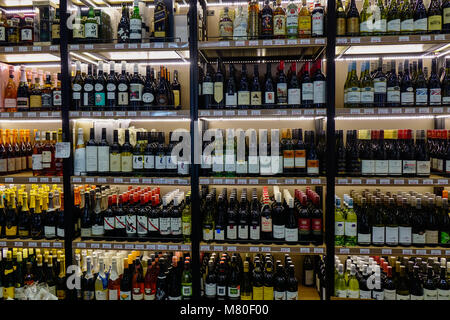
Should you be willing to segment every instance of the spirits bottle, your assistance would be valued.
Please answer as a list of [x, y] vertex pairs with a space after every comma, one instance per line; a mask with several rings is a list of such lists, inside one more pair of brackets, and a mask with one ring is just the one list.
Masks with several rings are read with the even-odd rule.
[[298, 27], [299, 37], [302, 38], [307, 38], [311, 37], [312, 23], [312, 19], [311, 14], [307, 5], [306, 0], [302, 0], [302, 7], [299, 13], [299, 17]]
[[295, 39], [298, 37], [299, 11], [297, 6], [294, 2], [293, 0], [290, 0], [286, 10], [286, 21], [287, 37], [290, 39]]
[[274, 34], [273, 32], [274, 37], [280, 39], [284, 39], [286, 36], [286, 14], [285, 10], [281, 7], [281, 0], [277, 0], [276, 2], [277, 6], [274, 10], [273, 18], [274, 22]]
[[232, 39], [233, 35], [233, 22], [230, 17], [229, 14], [229, 8], [225, 7], [223, 13], [220, 18], [219, 25], [219, 36], [220, 40], [228, 40]]

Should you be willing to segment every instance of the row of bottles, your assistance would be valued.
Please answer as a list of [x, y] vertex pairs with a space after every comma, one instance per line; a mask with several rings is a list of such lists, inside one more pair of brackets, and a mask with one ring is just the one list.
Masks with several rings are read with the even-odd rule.
[[32, 161], [33, 147], [30, 138], [30, 130], [16, 129], [0, 129], [0, 175], [7, 175], [26, 171], [32, 169]]
[[11, 185], [8, 189], [3, 187], [0, 190], [0, 237], [28, 239], [64, 239], [64, 194], [61, 188], [54, 184], [51, 189], [48, 185], [43, 185], [38, 188], [37, 185], [32, 185], [28, 193], [24, 184], [19, 188]]
[[137, 176], [185, 176], [189, 175], [189, 163], [183, 156], [182, 152], [179, 154], [173, 154], [174, 148], [179, 142], [172, 141], [172, 132], [169, 133], [169, 141], [166, 145], [165, 138], [165, 133], [153, 131], [148, 132], [142, 131], [120, 130], [122, 143], [119, 145], [119, 130], [113, 130], [113, 143], [107, 141], [107, 132], [106, 128], [102, 128], [101, 135], [101, 139], [96, 139], [94, 128], [90, 128], [90, 139], [85, 142], [83, 128], [78, 128], [78, 136], [74, 154], [74, 171], [75, 175], [124, 175], [128, 176], [132, 175]]
[[345, 1], [347, 5], [344, 5], [342, 0], [337, 0], [336, 24], [337, 28], [336, 31], [337, 36], [350, 36], [391, 35], [407, 34], [448, 33], [450, 30], [450, 19], [448, 15], [450, 8], [449, 1], [431, 0], [427, 11], [423, 0], [405, 0], [401, 1], [393, 0], [388, 1], [378, 0], [365, 0], [361, 11], [359, 13], [355, 0]]
[[378, 190], [371, 192], [367, 190], [359, 193], [352, 190], [349, 197], [346, 193], [342, 199], [336, 196], [335, 221], [335, 244], [339, 246], [353, 246], [357, 245], [364, 246], [370, 245], [379, 246], [413, 246], [418, 247], [433, 246], [450, 247], [450, 219], [448, 205], [448, 191], [444, 190], [442, 196], [428, 193], [422, 194], [415, 192], [399, 192], [395, 194], [390, 192], [382, 193]]
[[222, 40], [273, 39], [282, 39], [286, 38], [290, 39], [316, 37], [323, 37], [325, 34], [325, 10], [319, 0], [315, 1], [314, 8], [311, 10], [309, 5], [303, 0], [301, 9], [293, 0], [290, 0], [286, 8], [282, 7], [282, 0], [273, 1], [273, 7], [270, 6], [270, 0], [265, 0], [261, 10], [259, 6], [259, 1], [253, 0], [249, 0], [247, 12], [244, 10], [244, 6], [240, 5], [233, 11], [226, 7], [220, 12], [219, 29], [219, 38]]
[[374, 176], [397, 177], [401, 176], [406, 177], [430, 177], [431, 167], [429, 144], [426, 139], [426, 135], [425, 130], [416, 130], [414, 139], [414, 131], [410, 129], [390, 130], [367, 130], [348, 130], [346, 133], [346, 144], [344, 144], [344, 131], [339, 129], [336, 133], [336, 170], [337, 175], [346, 176]]
[[162, 196], [159, 188], [141, 187], [134, 188], [130, 185], [126, 192], [120, 192], [117, 187], [103, 186], [74, 187], [75, 221], [75, 232], [80, 232], [82, 239], [109, 239], [134, 240], [139, 239], [143, 241], [150, 238], [155, 239], [165, 239], [190, 241], [191, 227], [191, 214], [190, 193], [186, 194], [177, 189]]
[[135, 63], [133, 66], [133, 74], [128, 73], [128, 66], [126, 62], [122, 60], [121, 67], [121, 74], [115, 73], [115, 65], [114, 61], [109, 63], [109, 74], [104, 69], [103, 61], [98, 62], [98, 72], [96, 67], [90, 64], [87, 66], [87, 74], [82, 73], [81, 68], [81, 63], [77, 60], [75, 74], [72, 80], [72, 110], [90, 110], [94, 111], [113, 110], [176, 110], [181, 109], [181, 86], [178, 80], [178, 71], [174, 70], [173, 79], [171, 83], [170, 72], [162, 65], [156, 79], [154, 69], [147, 65], [145, 77], [140, 74], [139, 64]]
[[446, 130], [427, 130], [427, 139], [428, 149], [430, 154], [431, 168], [431, 172], [446, 176], [450, 176], [450, 144], [447, 139], [450, 138], [450, 133]]
[[445, 63], [445, 73], [443, 67], [438, 74], [437, 65], [437, 60], [433, 58], [430, 77], [427, 74], [427, 68], [423, 68], [422, 58], [410, 64], [408, 59], [400, 62], [397, 69], [395, 60], [392, 60], [383, 65], [381, 57], [378, 63], [378, 67], [368, 61], [362, 62], [360, 78], [358, 79], [355, 60], [348, 64], [348, 72], [344, 88], [344, 107], [402, 107], [425, 106], [445, 106], [450, 105], [450, 60], [447, 59]]
[[239, 176], [317, 176], [325, 174], [326, 158], [326, 139], [324, 131], [320, 131], [316, 139], [314, 131], [305, 131], [303, 138], [302, 129], [281, 129], [281, 137], [279, 129], [271, 129], [269, 134], [268, 129], [259, 129], [259, 131], [252, 129], [245, 131], [241, 129], [210, 129], [214, 138], [213, 142], [204, 140], [200, 172], [201, 176], [224, 176], [228, 177]]
[[[41, 132], [35, 129], [34, 132], [34, 139], [32, 149], [32, 156], [31, 154], [33, 176], [63, 176], [63, 158], [56, 158], [56, 143], [62, 143], [62, 129], [58, 129], [58, 132], [54, 131], [43, 131]], [[16, 158], [17, 156], [17, 150], [16, 152]]]
[[236, 76], [236, 70], [234, 64], [229, 64], [228, 78], [223, 64], [219, 63], [215, 72], [211, 64], [206, 65], [206, 74], [202, 76], [204, 70], [200, 69], [199, 98], [199, 109], [217, 109], [278, 108], [282, 106], [293, 108], [325, 108], [326, 102], [326, 79], [321, 70], [321, 62], [320, 58], [311, 66], [311, 62], [305, 62], [297, 74], [297, 63], [291, 63], [286, 75], [284, 60], [280, 61], [275, 78], [272, 75], [271, 63], [266, 63], [266, 73], [262, 82], [259, 74], [259, 66], [255, 63], [252, 78], [247, 76], [247, 65], [243, 63], [239, 79]]
[[405, 257], [401, 258], [393, 257], [370, 257], [349, 256], [344, 265], [337, 256], [335, 259], [335, 296], [343, 298], [383, 300], [450, 300], [450, 262], [446, 262], [446, 258], [428, 257], [427, 259], [419, 257]]
[[65, 256], [63, 251], [54, 249], [48, 250], [29, 248], [2, 248], [0, 256], [0, 300], [27, 300], [31, 299], [30, 290], [33, 285], [43, 286], [47, 291], [59, 300], [65, 300], [68, 296], [68, 290], [66, 284], [66, 269]]
[[295, 189], [294, 198], [287, 189], [283, 189], [283, 198], [278, 186], [273, 186], [273, 197], [269, 196], [268, 187], [264, 187], [259, 201], [256, 188], [251, 190], [251, 195], [247, 195], [247, 188], [242, 189], [240, 199], [236, 189], [232, 190], [228, 199], [226, 187], [221, 192], [216, 198], [216, 191], [214, 187], [209, 194], [205, 185], [201, 193], [201, 206], [203, 237], [203, 241], [236, 241], [256, 243], [263, 241], [270, 242], [303, 243], [307, 244], [311, 243], [318, 245], [323, 243], [323, 214], [319, 195], [307, 187], [305, 192]]
[[53, 80], [49, 72], [46, 73], [44, 78], [42, 71], [33, 70], [32, 72], [26, 72], [24, 66], [20, 66], [20, 82], [15, 81], [14, 76], [14, 66], [9, 66], [9, 79], [4, 89], [3, 102], [2, 107], [0, 107], [0, 112], [16, 112], [39, 111], [53, 111], [60, 110], [62, 105], [61, 84], [61, 75], [58, 73], [53, 75]]
[[80, 279], [81, 287], [74, 289], [74, 294], [77, 300], [189, 300], [192, 296], [192, 274], [190, 256], [185, 253], [178, 252], [172, 253], [164, 253], [160, 252], [150, 253], [146, 251], [142, 254], [138, 251], [119, 251], [105, 250], [97, 251], [76, 249], [75, 254], [75, 261], [77, 268], [76, 277]]

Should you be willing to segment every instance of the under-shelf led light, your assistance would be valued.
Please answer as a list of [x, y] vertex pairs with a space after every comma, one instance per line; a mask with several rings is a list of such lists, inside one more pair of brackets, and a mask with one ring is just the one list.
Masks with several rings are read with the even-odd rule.
[[4, 123], [16, 123], [20, 122], [27, 123], [37, 123], [35, 122], [44, 123], [61, 123], [62, 120], [60, 119], [47, 119], [41, 118], [39, 119], [2, 119], [1, 121], [2, 125]]
[[98, 65], [98, 63], [97, 62], [87, 58], [83, 56], [73, 52], [70, 52], [70, 56], [71, 55], [81, 60], [86, 61], [92, 64]]
[[47, 53], [42, 53], [40, 54], [11, 54], [5, 55], [5, 62], [9, 63], [32, 62], [56, 62], [61, 61], [59, 57], [55, 55]]
[[405, 53], [424, 52], [424, 44], [407, 44], [403, 45], [386, 45], [354, 46], [350, 47], [345, 53], [347, 55], [370, 54], [379, 54], [388, 53], [392, 54], [401, 53]]
[[[192, 120], [189, 118], [158, 118], [160, 117], [141, 119], [142, 118], [137, 119], [131, 118], [127, 118], [125, 115], [123, 118], [119, 117], [115, 118], [116, 119], [122, 119], [124, 118], [130, 120], [132, 122], [189, 122]], [[86, 121], [107, 120], [111, 120], [108, 118], [75, 118], [77, 119], [72, 119], [70, 120], [77, 121]]]
[[350, 116], [340, 116], [333, 118], [336, 120], [405, 120], [430, 119], [434, 119], [435, 116], [431, 115], [422, 115], [418, 116], [378, 116], [360, 117], [354, 116], [356, 117]]
[[154, 51], [150, 52], [142, 51], [130, 51], [120, 52], [114, 51], [116, 52], [105, 52], [104, 54], [108, 59], [113, 60], [161, 60], [178, 59], [182, 58], [174, 51]]
[[213, 121], [277, 121], [281, 120], [288, 121], [314, 120], [320, 119], [324, 119], [326, 117], [314, 117], [316, 116], [306, 117], [302, 116], [296, 117], [286, 117], [282, 116], [276, 117], [261, 117], [257, 116], [259, 117], [241, 117], [243, 118], [235, 117], [201, 117], [200, 120]]

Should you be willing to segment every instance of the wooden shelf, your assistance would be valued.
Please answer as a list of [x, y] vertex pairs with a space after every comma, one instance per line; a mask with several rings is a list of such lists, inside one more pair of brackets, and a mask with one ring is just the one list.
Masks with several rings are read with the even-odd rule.
[[60, 249], [64, 248], [64, 240], [48, 240], [44, 239], [40, 240], [26, 239], [14, 238], [16, 239], [4, 238], [0, 238], [0, 247], [13, 248], [13, 247], [18, 248], [42, 248], [47, 249], [56, 248]]
[[79, 238], [72, 241], [72, 247], [76, 249], [93, 249], [116, 250], [132, 250], [155, 251], [191, 251], [191, 244], [185, 244], [173, 242], [150, 241], [119, 241], [97, 240], [82, 240]]
[[272, 244], [268, 243], [256, 244], [252, 243], [247, 244], [235, 243], [224, 243], [214, 242], [212, 243], [200, 242], [200, 251], [207, 252], [251, 252], [258, 253], [256, 252], [271, 253], [288, 253], [296, 255], [324, 254], [326, 250], [324, 245], [309, 245], [283, 244]]
[[320, 296], [315, 287], [307, 287], [300, 284], [298, 287], [298, 300], [320, 300]]
[[335, 254], [342, 255], [367, 255], [376, 256], [385, 255], [408, 256], [433, 256], [450, 257], [450, 248], [434, 247], [426, 247], [422, 248], [414, 247], [377, 247], [373, 246], [363, 247], [359, 246], [351, 247], [345, 247], [335, 246]]
[[271, 178], [251, 177], [237, 177], [233, 178], [223, 177], [200, 177], [199, 182], [200, 184], [225, 185], [286, 185], [326, 185], [326, 178], [322, 177], [313, 177], [315, 178], [305, 177], [301, 178], [295, 177], [275, 177]]
[[71, 184], [83, 184], [87, 183], [102, 184], [120, 184], [143, 185], [169, 185], [190, 186], [190, 178], [179, 178], [175, 177], [169, 178], [162, 178], [156, 177], [152, 178], [134, 177], [117, 177], [107, 176], [103, 177], [91, 176], [71, 176]]

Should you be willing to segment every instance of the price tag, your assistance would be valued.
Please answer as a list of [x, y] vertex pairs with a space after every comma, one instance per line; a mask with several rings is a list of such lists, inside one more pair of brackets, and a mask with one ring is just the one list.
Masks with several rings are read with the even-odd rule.
[[70, 142], [57, 142], [56, 145], [55, 158], [69, 158], [70, 156]]
[[202, 184], [209, 184], [209, 179], [199, 179], [199, 183]]
[[360, 43], [360, 40], [362, 39], [358, 38], [351, 38], [351, 43]]
[[134, 248], [134, 244], [125, 244], [125, 249], [128, 250], [133, 250]]
[[364, 114], [375, 114], [375, 112], [373, 108], [368, 108], [364, 109]]
[[117, 111], [116, 114], [116, 116], [125, 117], [125, 112], [123, 111]]
[[384, 255], [388, 254], [392, 254], [392, 249], [382, 249], [382, 254]]
[[228, 47], [230, 46], [230, 42], [228, 41], [220, 41], [219, 44], [220, 47]]
[[445, 253], [446, 256], [450, 256], [450, 250], [446, 250]]
[[150, 112], [148, 111], [145, 111], [141, 112], [141, 117], [150, 117]]
[[253, 185], [259, 185], [259, 180], [257, 179], [249, 179], [248, 182], [248, 184]]
[[226, 111], [225, 114], [227, 116], [235, 116], [235, 111], [233, 110], [229, 111]]
[[37, 242], [28, 242], [28, 247], [37, 247]]
[[123, 245], [121, 244], [114, 244], [114, 249], [123, 249]]
[[381, 42], [381, 38], [379, 37], [371, 37], [371, 42], [373, 43], [377, 43]]
[[418, 184], [418, 180], [414, 179], [413, 180], [409, 180], [408, 182], [411, 186], [411, 184], [416, 185]]
[[257, 115], [257, 116], [261, 115], [261, 111], [259, 110], [251, 110], [251, 115], [254, 116], [252, 115]]
[[379, 108], [378, 110], [378, 114], [387, 114], [389, 113], [389, 109], [387, 108]]
[[79, 50], [79, 45], [77, 45], [73, 44], [69, 46], [69, 49], [72, 50]]
[[292, 110], [292, 115], [294, 116], [298, 116], [302, 115], [302, 110]]
[[398, 40], [401, 42], [404, 41], [402, 42], [406, 41], [409, 41], [409, 39], [410, 41], [409, 36], [399, 36]]
[[415, 108], [405, 108], [404, 111], [405, 114], [408, 114], [415, 113]]
[[136, 250], [144, 250], [145, 246], [142, 244], [136, 244], [135, 247]]
[[115, 178], [113, 179], [114, 183], [123, 183], [123, 179], [121, 178]]
[[59, 46], [57, 45], [53, 45], [49, 47], [49, 50], [52, 51], [59, 51]]
[[52, 183], [60, 183], [60, 181], [61, 183], [60, 178], [51, 178]]
[[296, 182], [297, 185], [306, 185], [307, 183], [306, 179], [297, 179]]
[[191, 248], [190, 245], [181, 245], [181, 251], [190, 251]]
[[267, 183], [270, 185], [278, 184], [278, 180], [276, 179], [268, 179]]
[[448, 184], [448, 180], [446, 179], [439, 179], [438, 182], [439, 185], [447, 185]]
[[348, 180], [346, 179], [338, 179], [338, 183], [339, 185], [343, 185], [347, 184]]
[[440, 41], [445, 40], [445, 35], [443, 34], [438, 34], [440, 35], [435, 35], [435, 40], [439, 40]]
[[429, 35], [422, 35], [420, 38], [421, 41], [429, 41], [431, 40], [431, 36]]
[[23, 242], [16, 242], [15, 240], [14, 245], [14, 247], [22, 247], [23, 246]]
[[271, 252], [271, 247], [261, 247], [261, 252]]
[[233, 252], [237, 251], [237, 250], [236, 246], [228, 246], [227, 249], [229, 251], [233, 251]]
[[309, 45], [310, 43], [310, 39], [301, 39], [300, 42], [301, 45]]
[[285, 247], [281, 247], [280, 250], [280, 252], [285, 252], [289, 253], [291, 251], [290, 248]]
[[84, 47], [86, 50], [93, 50], [94, 48], [93, 44], [85, 44]]
[[287, 110], [277, 110], [277, 115], [286, 116], [287, 114]]
[[1, 117], [4, 118], [9, 118], [10, 114], [9, 116], [9, 113], [1, 113]]
[[444, 111], [442, 107], [433, 107], [432, 109], [432, 113], [443, 113]]
[[370, 249], [361, 248], [360, 250], [360, 254], [370, 254]]
[[385, 184], [389, 185], [390, 184], [390, 180], [388, 179], [380, 179], [379, 182], [381, 184]]
[[6, 243], [7, 242], [1, 241], [0, 243], [0, 247], [6, 247], [7, 246]]
[[263, 46], [270, 46], [274, 43], [273, 42], [272, 40], [263, 40]]
[[152, 180], [148, 178], [143, 178], [142, 181], [143, 184], [151, 184], [152, 182]]
[[321, 179], [311, 179], [311, 184], [321, 184]]
[[178, 179], [178, 184], [185, 185], [189, 184], [188, 183], [188, 180], [186, 179]]
[[357, 109], [354, 108], [350, 109], [350, 114], [360, 114], [360, 109]]
[[424, 179], [422, 182], [422, 184], [424, 184], [428, 185], [433, 184], [433, 180], [431, 179]]
[[235, 183], [235, 179], [225, 179], [225, 184], [230, 185], [234, 185]]
[[431, 250], [431, 255], [436, 255], [440, 256], [442, 254], [441, 250], [439, 250], [433, 249], [435, 250]]
[[29, 183], [37, 183], [38, 182], [38, 178], [30, 178], [28, 179]]
[[310, 252], [310, 248], [300, 248], [300, 253], [302, 253], [309, 254]]
[[50, 242], [42, 242], [41, 246], [44, 247], [45, 247], [49, 248], [50, 246]]
[[58, 118], [56, 117], [60, 117], [60, 112], [56, 111], [57, 112], [52, 112], [51, 115], [51, 117]]
[[91, 113], [89, 112], [82, 112], [82, 116], [85, 117], [90, 117]]
[[164, 181], [166, 182], [164, 184], [172, 185], [175, 184], [175, 180], [173, 179], [165, 179]]
[[90, 246], [90, 247], [95, 249], [96, 248], [100, 248], [100, 244], [98, 243], [92, 243]]
[[92, 112], [92, 115], [95, 117], [101, 117], [102, 115], [102, 113], [97, 111], [96, 112]]
[[132, 44], [134, 43], [130, 43], [129, 45], [128, 43], [128, 48], [131, 49], [137, 49], [138, 45], [136, 43]]
[[201, 110], [200, 112], [200, 116], [210, 116], [210, 111]]
[[136, 178], [132, 178], [131, 180], [130, 178], [130, 184], [139, 184], [140, 182], [140, 180]]
[[427, 107], [423, 107], [419, 108], [419, 113], [430, 113], [430, 109]]
[[243, 185], [247, 184], [247, 180], [245, 179], [238, 179], [237, 182], [237, 184]]
[[34, 117], [36, 117], [36, 112], [28, 112], [28, 116], [29, 118]]
[[285, 182], [283, 182], [287, 185], [291, 185], [295, 184], [295, 180], [293, 179], [285, 179]]
[[287, 42], [288, 45], [296, 45], [297, 44], [297, 40], [295, 39], [288, 39]]
[[214, 251], [223, 251], [223, 246], [214, 246]]
[[316, 115], [326, 115], [326, 109], [316, 109]]
[[18, 48], [19, 52], [28, 52], [28, 47], [24, 46], [21, 46]]
[[208, 245], [201, 245], [200, 247], [200, 251], [210, 251], [210, 246]]
[[80, 248], [86, 248], [86, 243], [80, 242], [82, 243], [77, 243], [77, 247]]
[[391, 111], [392, 114], [400, 114], [402, 113], [402, 109], [400, 108], [392, 108]]
[[73, 183], [81, 183], [81, 178], [75, 177], [72, 179]]
[[32, 51], [37, 52], [42, 51], [42, 47], [38, 46], [33, 46]]
[[403, 179], [395, 179], [394, 182], [395, 185], [401, 185], [405, 184]]
[[[277, 45], [285, 45], [285, 40], [280, 39], [276, 39], [274, 44]], [[305, 40], [304, 38], [303, 40]]]
[[107, 179], [105, 178], [99, 178], [101, 177], [97, 178], [97, 182], [100, 183], [106, 183], [107, 181]]
[[79, 112], [75, 111], [70, 111], [69, 115], [71, 116], [69, 117], [79, 117], [80, 116]]
[[339, 252], [342, 254], [349, 254], [350, 250], [349, 252], [349, 248], [340, 248]]
[[95, 178], [85, 178], [85, 182], [88, 183], [94, 183], [95, 182]]
[[403, 255], [412, 255], [412, 250], [410, 249], [403, 249], [402, 252]]
[[427, 250], [421, 249], [417, 249], [416, 251], [416, 255], [425, 255], [427, 254]]
[[104, 116], [107, 117], [113, 117], [114, 116], [114, 112], [110, 111], [106, 111], [105, 113], [104, 111]]
[[223, 180], [221, 179], [213, 179], [213, 184], [223, 184]]
[[325, 43], [325, 39], [323, 38], [319, 39], [315, 39], [315, 43], [317, 44], [321, 44], [324, 45]]
[[49, 178], [40, 178], [40, 182], [43, 183], [48, 183], [49, 182]]
[[150, 43], [141, 43], [141, 49], [149, 49], [150, 47]]
[[152, 244], [147, 244], [146, 246], [146, 250], [156, 250], [156, 245]]
[[258, 40], [253, 40], [249, 41], [249, 46], [258, 46], [259, 44]]
[[319, 254], [324, 252], [324, 249], [322, 248], [314, 248], [313, 252]]
[[5, 52], [13, 52], [13, 47], [6, 47], [5, 50]]
[[102, 246], [103, 249], [111, 249], [111, 244], [109, 243], [103, 243]]
[[245, 41], [236, 41], [235, 44], [235, 46], [245, 46]]
[[238, 110], [238, 116], [247, 116], [248, 114], [247, 110]]
[[213, 114], [215, 116], [223, 116], [223, 111], [214, 111]]
[[48, 112], [40, 112], [39, 116], [40, 114], [40, 117], [45, 117], [43, 118], [49, 117], [49, 116]]

